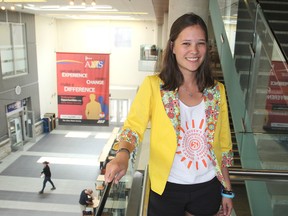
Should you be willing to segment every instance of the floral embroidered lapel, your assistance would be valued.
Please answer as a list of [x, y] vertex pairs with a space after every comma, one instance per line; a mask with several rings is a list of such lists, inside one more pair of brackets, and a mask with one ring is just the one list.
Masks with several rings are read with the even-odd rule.
[[[206, 122], [206, 130], [207, 140], [209, 148], [210, 150], [213, 145], [214, 136], [216, 123], [219, 115], [220, 107], [220, 95], [219, 86], [217, 83], [213, 88], [205, 89], [203, 93], [204, 100], [205, 104]], [[162, 100], [165, 110], [176, 132], [177, 137], [179, 137], [180, 132], [179, 128], [181, 124], [180, 119], [180, 108], [179, 103], [178, 88], [174, 91], [163, 90], [162, 85], [163, 84], [160, 84], [160, 88]]]
[[207, 125], [206, 128], [207, 142], [210, 150], [213, 145], [215, 130], [216, 126], [219, 115], [220, 109], [220, 91], [219, 86], [217, 83], [213, 88], [205, 89], [203, 95], [204, 95], [205, 107], [206, 121]]
[[179, 128], [180, 124], [180, 110], [178, 93], [178, 89], [177, 89], [173, 91], [163, 90], [162, 85], [163, 85], [161, 82], [160, 87], [160, 89], [162, 101], [167, 115], [169, 118], [176, 132], [176, 136], [179, 137], [180, 132]]

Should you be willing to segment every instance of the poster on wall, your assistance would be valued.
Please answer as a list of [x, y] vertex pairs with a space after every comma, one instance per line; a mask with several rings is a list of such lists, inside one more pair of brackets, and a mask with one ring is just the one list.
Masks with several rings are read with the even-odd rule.
[[288, 109], [288, 80], [287, 71], [288, 65], [280, 61], [273, 61], [272, 63], [273, 67], [270, 73], [268, 91], [266, 102], [266, 109], [268, 114], [264, 128], [266, 130], [288, 130], [288, 115], [287, 117]]
[[59, 124], [105, 126], [109, 126], [109, 54], [72, 53], [56, 52], [57, 64], [57, 85], [58, 93], [58, 114]]

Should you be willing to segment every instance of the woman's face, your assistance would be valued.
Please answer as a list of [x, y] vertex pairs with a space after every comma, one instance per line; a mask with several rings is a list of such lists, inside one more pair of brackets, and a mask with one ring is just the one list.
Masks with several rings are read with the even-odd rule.
[[207, 45], [205, 35], [205, 33], [199, 25], [194, 25], [185, 28], [182, 31], [174, 42], [173, 47], [173, 52], [175, 55], [178, 66], [180, 69], [182, 73], [186, 73], [197, 72], [198, 69], [203, 62], [206, 54], [207, 49]]

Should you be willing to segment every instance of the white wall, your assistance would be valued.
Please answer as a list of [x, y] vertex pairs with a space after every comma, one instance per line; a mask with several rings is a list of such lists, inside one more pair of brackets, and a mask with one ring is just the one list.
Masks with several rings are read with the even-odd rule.
[[[105, 21], [61, 20], [55, 20], [48, 18], [36, 16], [36, 30], [37, 52], [39, 77], [41, 114], [48, 112], [53, 112], [57, 114], [57, 91], [56, 68], [56, 52], [69, 52], [92, 53], [110, 53], [110, 86], [139, 86], [146, 76], [152, 74], [151, 72], [138, 71], [138, 61], [140, 57], [140, 45], [145, 44], [157, 44], [157, 27], [156, 22], [140, 21]], [[115, 40], [123, 39], [131, 37], [131, 46], [123, 47], [115, 45]], [[119, 29], [128, 32], [117, 37], [115, 32]]]
[[57, 33], [56, 22], [54, 19], [41, 17], [35, 17], [36, 37], [37, 64], [38, 68], [39, 91], [40, 99], [40, 107], [41, 117], [43, 117], [44, 113], [49, 112], [57, 113], [57, 98], [56, 65], [56, 53], [55, 53], [57, 42]]

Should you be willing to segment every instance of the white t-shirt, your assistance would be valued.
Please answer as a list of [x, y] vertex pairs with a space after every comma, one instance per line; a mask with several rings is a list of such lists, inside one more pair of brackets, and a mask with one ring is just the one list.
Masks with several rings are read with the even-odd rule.
[[205, 105], [204, 100], [199, 104], [195, 106], [189, 107], [183, 103], [179, 100], [180, 105], [181, 121], [181, 125], [180, 136], [174, 159], [168, 180], [170, 182], [181, 184], [195, 184], [205, 182], [210, 180], [214, 178], [216, 174], [215, 171], [207, 144], [207, 141], [205, 133], [206, 124], [205, 109]]

